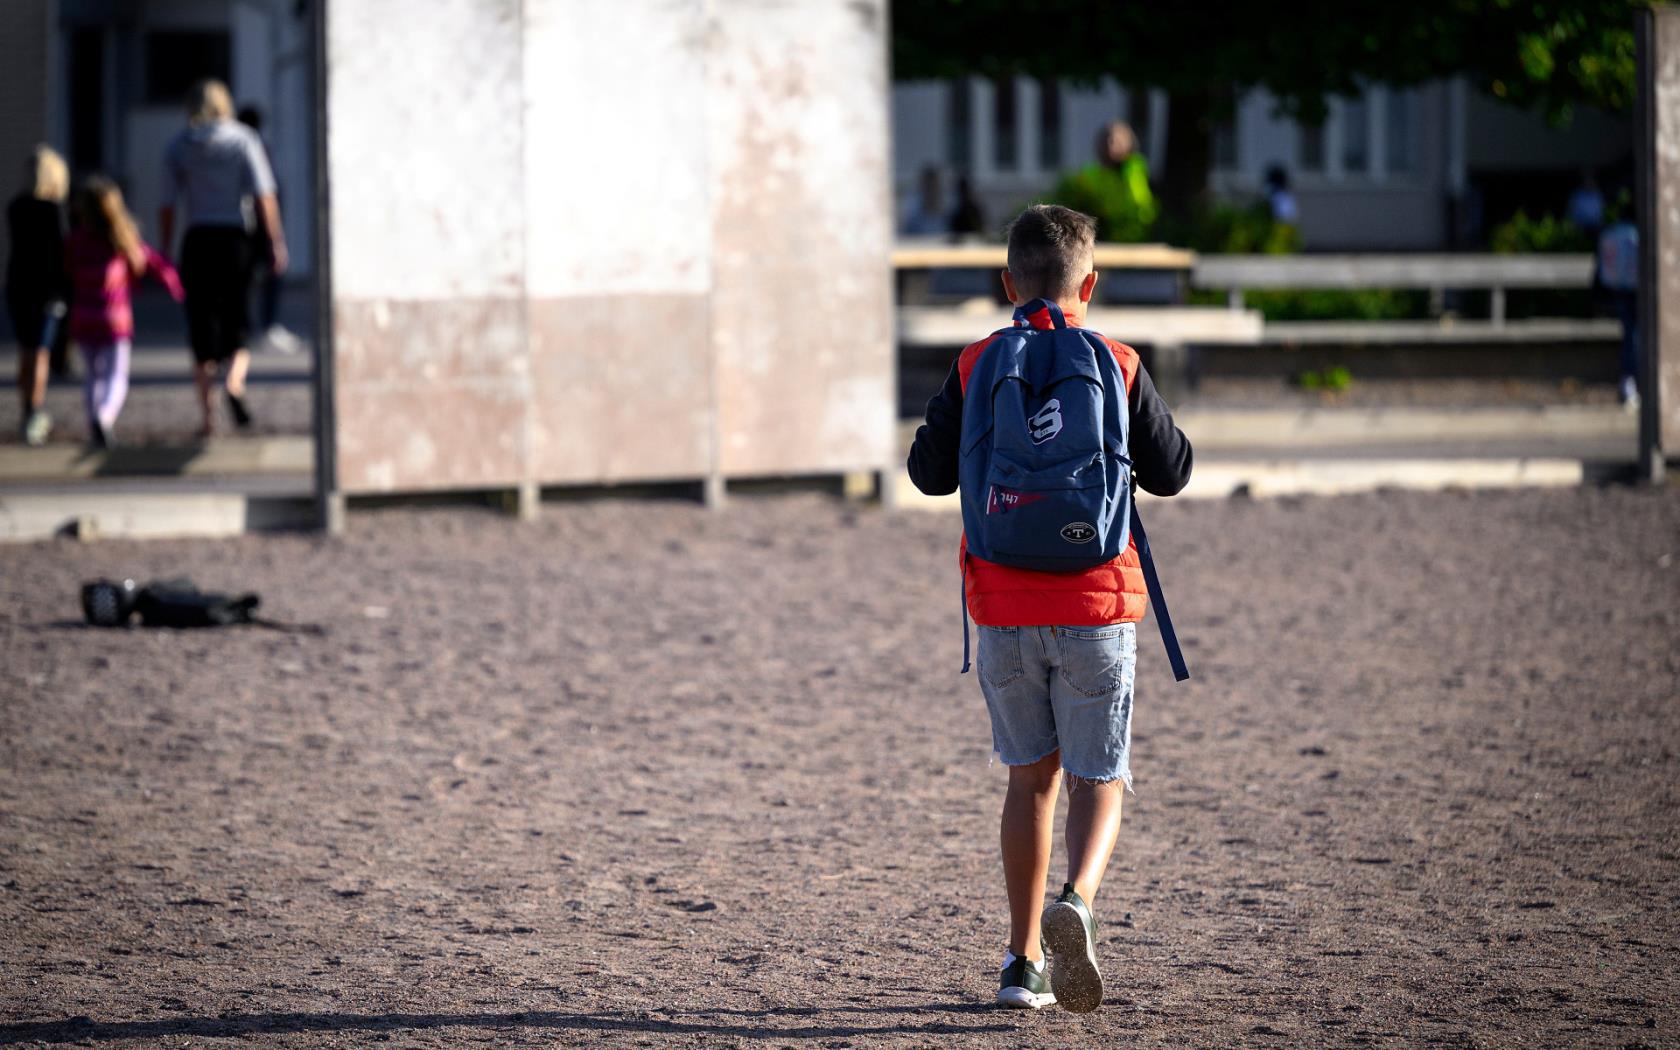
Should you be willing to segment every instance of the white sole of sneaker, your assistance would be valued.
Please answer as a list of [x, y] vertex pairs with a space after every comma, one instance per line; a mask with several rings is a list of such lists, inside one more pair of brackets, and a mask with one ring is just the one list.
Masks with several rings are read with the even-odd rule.
[[998, 991], [997, 1001], [1000, 1005], [1011, 1008], [1036, 1010], [1057, 1003], [1054, 993], [1034, 993], [1020, 987], [1012, 987]]
[[1103, 985], [1091, 942], [1081, 917], [1073, 905], [1057, 902], [1046, 908], [1041, 919], [1044, 941], [1051, 960], [1050, 979], [1055, 1000], [1066, 1010], [1077, 1013], [1087, 1013], [1096, 1010], [1102, 1002]]

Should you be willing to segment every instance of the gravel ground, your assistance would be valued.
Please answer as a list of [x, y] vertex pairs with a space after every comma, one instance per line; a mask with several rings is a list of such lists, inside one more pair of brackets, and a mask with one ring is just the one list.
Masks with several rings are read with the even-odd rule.
[[[213, 541], [0, 547], [0, 1044], [354, 1046], [377, 1040], [408, 1046], [607, 1044], [958, 1046], [1406, 1044], [1659, 1046], [1680, 1043], [1680, 647], [1680, 490], [1607, 489], [1159, 504], [1150, 523], [1196, 678], [1174, 686], [1151, 627], [1141, 634], [1133, 800], [1098, 911], [1108, 996], [1096, 1015], [1000, 1012], [989, 1005], [1006, 928], [995, 824], [1006, 773], [992, 762], [978, 686], [958, 674], [954, 517], [854, 507], [810, 495], [740, 499], [717, 515], [677, 501], [555, 503], [534, 526], [463, 508], [357, 513], [344, 539], [280, 535]], [[175, 575], [262, 591], [268, 613], [327, 633], [96, 631], [76, 625], [75, 585], [97, 575]]]

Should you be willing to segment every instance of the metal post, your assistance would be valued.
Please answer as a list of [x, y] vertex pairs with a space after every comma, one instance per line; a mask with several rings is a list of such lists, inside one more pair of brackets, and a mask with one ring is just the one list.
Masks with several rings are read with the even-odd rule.
[[1490, 288], [1490, 316], [1492, 326], [1496, 328], [1504, 326], [1506, 318], [1506, 296], [1504, 287], [1497, 287]]
[[328, 37], [326, 0], [317, 0], [309, 6], [312, 21], [314, 116], [312, 132], [316, 207], [315, 220], [315, 350], [313, 390], [316, 518], [318, 527], [331, 534], [340, 534], [345, 526], [345, 497], [339, 489], [336, 467], [336, 415], [334, 405], [334, 328], [332, 298], [331, 231], [331, 200], [328, 159]]
[[702, 482], [702, 503], [708, 510], [721, 510], [726, 502], [726, 486], [725, 479], [721, 472], [712, 471], [705, 476]]
[[1637, 81], [1634, 119], [1635, 199], [1639, 237], [1638, 347], [1640, 366], [1639, 384], [1641, 397], [1638, 460], [1638, 477], [1651, 484], [1663, 481], [1665, 462], [1661, 430], [1661, 360], [1658, 241], [1662, 232], [1658, 226], [1657, 116], [1655, 102], [1655, 17], [1651, 9], [1643, 6], [1634, 11]]

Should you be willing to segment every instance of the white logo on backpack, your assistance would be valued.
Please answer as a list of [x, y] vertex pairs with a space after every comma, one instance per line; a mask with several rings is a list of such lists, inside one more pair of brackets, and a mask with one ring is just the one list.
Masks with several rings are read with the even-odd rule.
[[1040, 411], [1028, 419], [1029, 432], [1034, 444], [1041, 444], [1056, 437], [1063, 429], [1063, 421], [1059, 399], [1050, 399]]

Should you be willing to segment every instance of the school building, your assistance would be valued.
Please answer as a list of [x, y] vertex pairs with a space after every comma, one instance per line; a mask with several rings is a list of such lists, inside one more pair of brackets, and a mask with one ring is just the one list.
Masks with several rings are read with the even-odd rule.
[[[1401, 89], [1372, 86], [1357, 96], [1330, 100], [1328, 120], [1316, 127], [1279, 116], [1273, 99], [1263, 90], [1248, 91], [1235, 101], [1233, 116], [1214, 133], [1209, 184], [1223, 198], [1258, 197], [1266, 171], [1276, 164], [1286, 172], [1300, 209], [1300, 227], [1307, 250], [1436, 250], [1477, 244], [1486, 230], [1519, 208], [1559, 213], [1586, 166], [1605, 176], [1631, 159], [1632, 131], [1629, 119], [1584, 109], [1562, 128], [1472, 89], [1460, 78]], [[917, 195], [919, 175], [930, 166], [943, 174], [948, 206], [957, 175], [968, 175], [990, 228], [998, 227], [1024, 203], [1049, 190], [1059, 174], [1091, 162], [1098, 130], [1113, 118], [1130, 122], [1157, 175], [1166, 159], [1169, 98], [1159, 90], [1129, 90], [1109, 79], [1093, 89], [1021, 77], [900, 82], [893, 89], [895, 195], [903, 212]]]

